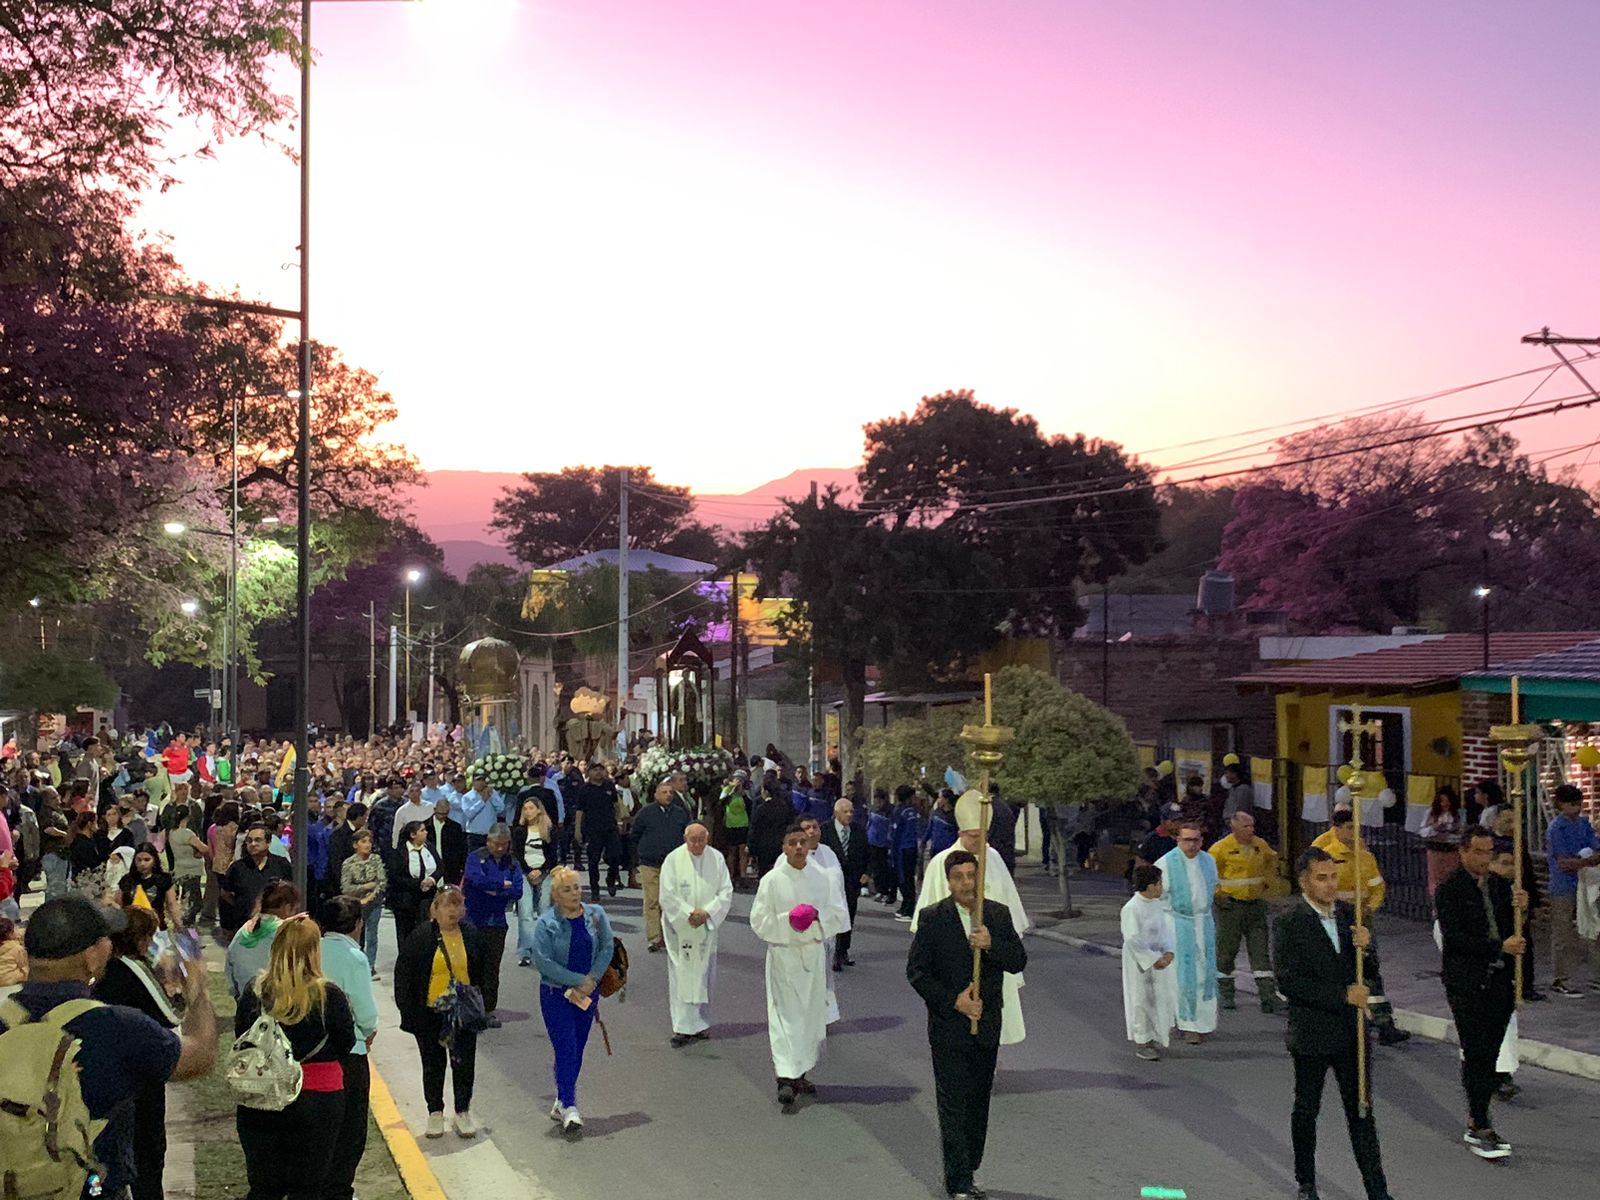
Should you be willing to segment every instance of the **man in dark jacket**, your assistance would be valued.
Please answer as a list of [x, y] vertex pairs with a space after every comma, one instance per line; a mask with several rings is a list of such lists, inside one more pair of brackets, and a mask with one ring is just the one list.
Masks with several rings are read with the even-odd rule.
[[[927, 1006], [946, 1189], [952, 1198], [982, 1196], [974, 1180], [985, 1150], [989, 1109], [1001, 1028], [1003, 974], [1024, 971], [1027, 954], [1004, 903], [980, 899], [977, 889], [977, 859], [969, 852], [956, 849], [943, 860], [951, 895], [920, 913], [907, 964], [907, 978]], [[974, 994], [972, 972], [972, 949], [982, 950], [979, 983]]]
[[[850, 799], [840, 799], [834, 806], [833, 818], [821, 826], [821, 841], [833, 851], [843, 870], [845, 896], [852, 929], [855, 925], [858, 901], [862, 885], [868, 874], [870, 852], [864, 828], [854, 824], [854, 805]], [[833, 965], [834, 972], [855, 964], [849, 953], [851, 946], [851, 930], [836, 936]]]
[[1494, 850], [1493, 834], [1479, 825], [1466, 829], [1460, 845], [1461, 866], [1440, 884], [1434, 899], [1443, 947], [1443, 982], [1463, 1053], [1462, 1079], [1467, 1095], [1469, 1118], [1464, 1140], [1473, 1153], [1488, 1160], [1506, 1157], [1512, 1148], [1497, 1135], [1489, 1119], [1489, 1107], [1498, 1083], [1496, 1066], [1499, 1049], [1515, 1006], [1513, 991], [1516, 958], [1526, 951], [1525, 939], [1515, 933], [1515, 908], [1526, 908], [1527, 893], [1514, 892], [1510, 883], [1489, 870]]
[[435, 802], [433, 814], [427, 823], [427, 843], [439, 862], [444, 881], [457, 886], [461, 885], [464, 876], [468, 852], [465, 830], [451, 816], [449, 797], [442, 796]]
[[676, 802], [670, 782], [662, 781], [655, 789], [653, 804], [646, 806], [635, 816], [631, 836], [637, 849], [648, 947], [650, 952], [659, 952], [664, 946], [659, 895], [660, 868], [667, 855], [683, 842], [684, 832], [690, 822], [690, 816], [684, 807]]
[[775, 784], [764, 793], [764, 798], [752, 814], [748, 840], [750, 852], [756, 864], [758, 881], [782, 856], [783, 835], [793, 820], [792, 808], [788, 799], [780, 795]]
[[344, 820], [332, 829], [329, 836], [328, 857], [328, 867], [330, 878], [337, 892], [344, 862], [353, 855], [353, 836], [366, 826], [367, 806], [357, 801], [344, 809]]
[[587, 779], [577, 790], [574, 804], [576, 809], [575, 838], [585, 849], [587, 854], [591, 897], [599, 897], [601, 862], [605, 860], [609, 894], [615, 897], [620, 887], [621, 848], [616, 818], [617, 790], [603, 766], [595, 765], [590, 768]]
[[1291, 1129], [1299, 1200], [1318, 1200], [1315, 1179], [1316, 1128], [1327, 1071], [1333, 1070], [1345, 1112], [1353, 1150], [1369, 1200], [1389, 1200], [1372, 1111], [1361, 1112], [1358, 1082], [1357, 1039], [1366, 1035], [1363, 1013], [1369, 998], [1369, 989], [1356, 983], [1356, 953], [1367, 954], [1369, 969], [1376, 969], [1370, 953], [1370, 930], [1353, 927], [1353, 909], [1337, 900], [1339, 879], [1337, 863], [1324, 851], [1312, 847], [1302, 855], [1297, 866], [1303, 899], [1277, 921], [1274, 939], [1278, 989], [1289, 999], [1287, 1044], [1294, 1062], [1295, 1090]]
[[1016, 876], [1016, 830], [1017, 818], [1016, 811], [1000, 797], [998, 784], [990, 783], [991, 821], [988, 833], [988, 842], [1002, 858], [1010, 875]]
[[496, 1012], [500, 979], [500, 966], [508, 930], [507, 909], [520, 901], [525, 883], [523, 873], [511, 851], [511, 832], [504, 823], [495, 823], [487, 835], [485, 845], [467, 855], [464, 875], [464, 892], [467, 921], [480, 932], [486, 946], [487, 965], [483, 975], [472, 977], [481, 989], [489, 1026], [498, 1029], [501, 1024]]

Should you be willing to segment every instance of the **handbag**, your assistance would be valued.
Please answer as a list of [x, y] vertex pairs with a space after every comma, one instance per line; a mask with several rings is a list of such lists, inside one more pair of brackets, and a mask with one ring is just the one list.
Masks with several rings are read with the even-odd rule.
[[481, 989], [469, 983], [463, 983], [458, 980], [447, 945], [441, 934], [439, 943], [451, 981], [450, 986], [432, 1007], [439, 1016], [441, 1025], [440, 1044], [453, 1049], [457, 1036], [462, 1033], [477, 1034], [488, 1028], [489, 1024]]

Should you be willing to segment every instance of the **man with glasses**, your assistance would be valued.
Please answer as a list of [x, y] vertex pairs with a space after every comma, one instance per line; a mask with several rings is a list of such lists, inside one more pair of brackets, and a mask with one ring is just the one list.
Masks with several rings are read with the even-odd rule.
[[1178, 1026], [1188, 1045], [1197, 1045], [1218, 1026], [1218, 1000], [1216, 932], [1213, 903], [1218, 883], [1217, 862], [1208, 854], [1202, 853], [1203, 832], [1198, 820], [1186, 818], [1179, 825], [1176, 848], [1164, 855], [1156, 864], [1162, 871], [1166, 900], [1174, 919], [1176, 939], [1176, 979], [1178, 986]]
[[223, 907], [222, 923], [226, 930], [238, 930], [249, 917], [258, 896], [274, 881], [291, 879], [290, 861], [270, 853], [270, 834], [265, 824], [257, 823], [248, 828], [244, 837], [244, 855], [230, 865], [219, 885]]

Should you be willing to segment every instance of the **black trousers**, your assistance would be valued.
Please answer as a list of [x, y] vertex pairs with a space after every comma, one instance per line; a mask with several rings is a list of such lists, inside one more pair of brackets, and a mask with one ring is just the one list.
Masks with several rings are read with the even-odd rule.
[[898, 889], [890, 848], [886, 846], [873, 846], [871, 850], [871, 867], [874, 883], [874, 891], [877, 896], [893, 896]]
[[1385, 1200], [1388, 1194], [1381, 1161], [1375, 1123], [1370, 1110], [1365, 1117], [1359, 1116], [1359, 1096], [1356, 1051], [1353, 1045], [1347, 1052], [1336, 1055], [1312, 1055], [1294, 1054], [1295, 1087], [1291, 1126], [1296, 1182], [1302, 1188], [1314, 1187], [1317, 1127], [1326, 1075], [1330, 1067], [1335, 1076], [1346, 1117], [1353, 1152], [1370, 1200]]
[[131, 1185], [132, 1200], [162, 1200], [164, 1193], [164, 1162], [167, 1145], [166, 1126], [165, 1082], [142, 1087], [134, 1101], [134, 1143], [135, 1175]]
[[899, 868], [899, 884], [902, 898], [899, 913], [905, 916], [914, 916], [917, 893], [916, 879], [919, 851], [915, 846], [897, 851], [897, 864]]
[[323, 1190], [323, 1200], [354, 1200], [353, 1181], [366, 1147], [369, 1106], [370, 1080], [370, 1066], [366, 1054], [351, 1054], [343, 1057], [345, 1108], [339, 1131], [329, 1159]]
[[[845, 886], [847, 909], [853, 931], [855, 925], [860, 888], [859, 877], [855, 882], [847, 879]], [[846, 931], [836, 936], [834, 957], [836, 962], [847, 958], [851, 946], [852, 932]]]
[[396, 936], [397, 953], [403, 947], [419, 921], [419, 914], [418, 909], [410, 907], [393, 907], [393, 911]]
[[1475, 1126], [1490, 1126], [1489, 1107], [1498, 1083], [1496, 1066], [1499, 1050], [1514, 1009], [1512, 974], [1508, 969], [1492, 972], [1488, 985], [1475, 993], [1447, 995], [1463, 1053], [1461, 1075], [1467, 1097], [1469, 1117]]
[[999, 1045], [980, 1045], [975, 1037], [958, 1041], [931, 1045], [946, 1191], [952, 1195], [971, 1189], [985, 1150], [991, 1093]]
[[585, 844], [588, 856], [588, 870], [591, 898], [597, 902], [600, 894], [600, 872], [603, 858], [607, 871], [607, 884], [611, 889], [620, 888], [621, 840], [616, 831], [612, 830], [595, 838], [587, 840]]
[[235, 1124], [244, 1154], [249, 1187], [246, 1200], [321, 1200], [330, 1157], [343, 1126], [344, 1094], [340, 1092], [303, 1092], [293, 1103], [278, 1113], [238, 1107]]
[[485, 976], [479, 983], [482, 993], [486, 1012], [493, 1013], [497, 1006], [503, 952], [508, 933], [507, 926], [480, 926], [479, 934], [485, 946]]
[[476, 1034], [459, 1034], [453, 1053], [439, 1043], [439, 1023], [437, 1017], [430, 1013], [424, 1018], [425, 1028], [414, 1035], [418, 1044], [422, 1067], [425, 1102], [429, 1113], [444, 1112], [444, 1082], [447, 1065], [450, 1070], [455, 1111], [459, 1113], [469, 1111], [472, 1101], [475, 1077]]

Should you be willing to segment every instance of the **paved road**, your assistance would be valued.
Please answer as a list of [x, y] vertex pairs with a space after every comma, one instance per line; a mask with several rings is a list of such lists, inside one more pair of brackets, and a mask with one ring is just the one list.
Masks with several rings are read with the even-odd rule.
[[[922, 1006], [902, 976], [909, 934], [880, 907], [863, 900], [855, 968], [840, 979], [841, 1014], [813, 1076], [822, 1094], [786, 1116], [776, 1106], [764, 1021], [761, 948], [743, 920], [749, 897], [740, 897], [722, 940], [715, 1040], [675, 1051], [668, 1044], [663, 956], [635, 952], [626, 1002], [604, 1004], [616, 1056], [607, 1059], [596, 1032], [578, 1093], [587, 1135], [576, 1145], [564, 1142], [544, 1115], [553, 1097], [549, 1047], [534, 1003], [535, 975], [507, 958], [501, 1004], [507, 1023], [480, 1044], [476, 1113], [492, 1129], [491, 1143], [424, 1142], [452, 1200], [506, 1200], [507, 1195], [599, 1200], [635, 1195], [657, 1200], [835, 1194], [899, 1200], [942, 1194], [936, 1124]], [[1292, 1087], [1280, 1020], [1252, 1012], [1230, 1013], [1216, 1040], [1153, 1064], [1138, 1062], [1123, 1035], [1118, 962], [1030, 936], [1025, 1008], [1030, 1036], [1024, 1045], [1002, 1051], [983, 1181], [995, 1197], [1023, 1200], [1134, 1198], [1147, 1184], [1184, 1189], [1193, 1200], [1252, 1200], [1294, 1195], [1287, 1124]], [[1462, 1108], [1453, 1049], [1415, 1040], [1405, 1048], [1377, 1052], [1374, 1091], [1391, 1188], [1397, 1200], [1493, 1195], [1498, 1200], [1586, 1194], [1600, 1173], [1600, 1085], [1525, 1068], [1523, 1096], [1496, 1122], [1519, 1152], [1501, 1165], [1479, 1162], [1460, 1143]], [[1359, 1200], [1360, 1191], [1331, 1078], [1322, 1124], [1324, 1200]], [[379, 1037], [377, 1060], [415, 1128], [422, 1120], [414, 1048], [396, 1030]], [[607, 904], [630, 948], [642, 944], [636, 892]]]

